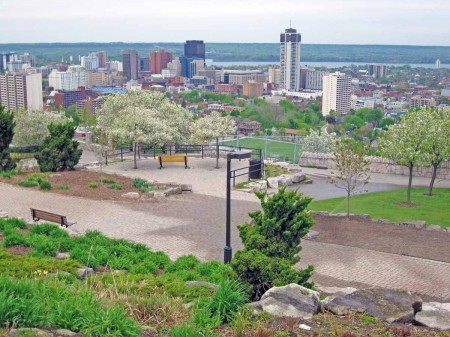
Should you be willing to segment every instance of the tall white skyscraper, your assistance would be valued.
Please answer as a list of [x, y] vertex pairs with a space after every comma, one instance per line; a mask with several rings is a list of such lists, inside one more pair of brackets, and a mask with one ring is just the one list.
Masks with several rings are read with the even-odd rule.
[[297, 33], [296, 29], [289, 28], [284, 30], [286, 31], [280, 34], [280, 84], [282, 89], [293, 91], [300, 91], [300, 56], [301, 34]]
[[440, 65], [441, 65], [440, 59], [437, 59], [435, 63], [435, 67], [436, 69], [440, 69]]
[[330, 111], [334, 111], [340, 114], [344, 115], [350, 113], [351, 101], [351, 76], [338, 72], [334, 73], [328, 74], [323, 75], [323, 86], [322, 109], [322, 114], [325, 116], [329, 115]]

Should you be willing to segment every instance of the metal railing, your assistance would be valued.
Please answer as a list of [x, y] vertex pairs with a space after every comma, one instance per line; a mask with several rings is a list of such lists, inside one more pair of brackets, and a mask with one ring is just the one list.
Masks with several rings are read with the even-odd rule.
[[[209, 157], [215, 158], [219, 152], [219, 156], [231, 152], [245, 150], [250, 150], [252, 154], [251, 160], [252, 159], [262, 160], [263, 158], [261, 149], [233, 146], [229, 146], [206, 144], [173, 144], [164, 146], [160, 146], [145, 144], [138, 144], [136, 148], [137, 153], [136, 154], [139, 159], [142, 156], [152, 156], [155, 160], [157, 156], [164, 155], [184, 154], [187, 155], [198, 156], [202, 158]], [[133, 154], [133, 145], [126, 144], [111, 150], [102, 152], [102, 157], [105, 158], [105, 162], [106, 166], [111, 159], [120, 157], [120, 161], [123, 161], [125, 156]]]
[[[254, 173], [261, 173], [258, 175], [260, 179], [265, 177], [264, 176], [264, 163], [262, 160], [242, 168], [236, 169], [231, 171], [231, 179], [233, 179], [233, 187], [235, 187], [236, 183], [236, 177], [244, 176], [246, 175], [248, 176], [247, 181], [250, 181], [253, 172]], [[243, 171], [246, 170], [246, 172], [242, 172], [242, 173], [239, 171]]]

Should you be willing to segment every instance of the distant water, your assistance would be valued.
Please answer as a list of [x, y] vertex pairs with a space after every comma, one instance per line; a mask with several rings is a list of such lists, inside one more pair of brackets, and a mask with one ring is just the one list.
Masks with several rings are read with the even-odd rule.
[[[222, 67], [237, 66], [247, 66], [270, 65], [275, 65], [280, 63], [278, 62], [254, 61], [237, 61], [225, 62], [215, 61], [211, 59], [206, 59], [206, 65], [213, 65]], [[348, 66], [353, 65], [362, 66], [374, 63], [354, 62], [301, 62], [302, 65], [313, 67], [319, 67], [336, 68]], [[411, 67], [416, 68], [422, 67], [425, 68], [435, 68], [435, 63], [431, 64], [409, 64]], [[408, 64], [383, 63], [388, 66], [402, 66]], [[450, 64], [441, 64], [440, 67], [443, 68], [450, 68]]]

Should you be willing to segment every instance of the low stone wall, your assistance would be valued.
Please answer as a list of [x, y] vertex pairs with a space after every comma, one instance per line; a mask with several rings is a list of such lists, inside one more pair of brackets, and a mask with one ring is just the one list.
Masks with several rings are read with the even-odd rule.
[[[370, 161], [370, 172], [374, 173], [378, 173], [402, 175], [409, 175], [409, 169], [403, 166], [397, 165], [385, 158], [379, 157], [369, 157], [366, 158]], [[331, 154], [305, 152], [301, 155], [299, 163], [303, 166], [309, 166], [326, 167], [329, 169], [335, 169], [336, 167], [335, 162]], [[414, 168], [413, 175], [417, 177], [422, 177], [431, 178], [432, 172], [432, 167], [418, 167]], [[450, 179], [450, 166], [448, 162], [444, 166], [439, 168], [437, 174], [437, 179]]]

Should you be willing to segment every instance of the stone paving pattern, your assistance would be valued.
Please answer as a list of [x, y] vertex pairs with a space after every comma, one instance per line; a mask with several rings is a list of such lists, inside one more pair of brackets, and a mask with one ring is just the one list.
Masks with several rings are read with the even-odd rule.
[[[193, 254], [203, 260], [215, 259], [219, 260], [223, 258], [225, 211], [224, 186], [217, 184], [217, 180], [225, 182], [224, 169], [213, 169], [213, 161], [201, 163], [210, 166], [209, 171], [202, 170], [191, 161], [192, 169], [187, 171], [175, 165], [158, 171], [154, 161], [148, 161], [147, 165], [142, 161], [138, 164], [142, 169], [132, 170], [130, 162], [119, 163], [109, 166], [105, 170], [134, 177], [138, 176], [163, 182], [173, 181], [192, 184], [194, 192], [175, 197], [164, 203], [143, 203], [138, 204], [91, 200], [26, 189], [0, 183], [0, 209], [8, 212], [10, 216], [18, 216], [31, 221], [29, 209], [33, 207], [67, 215], [68, 219], [78, 222], [73, 228], [81, 233], [87, 230], [99, 230], [111, 237], [122, 238], [146, 244], [152, 249], [165, 251], [173, 259], [186, 254]], [[325, 227], [320, 230], [326, 242], [314, 241], [302, 241], [301, 261], [298, 266], [315, 265], [315, 273], [313, 280], [325, 286], [335, 286], [358, 285], [408, 289], [427, 298], [450, 301], [450, 264], [446, 258], [449, 253], [450, 236], [446, 233], [436, 241], [423, 239], [419, 257], [404, 256], [391, 248], [403, 240], [402, 231], [395, 232], [395, 238], [391, 227], [379, 227], [377, 234], [384, 243], [376, 247], [358, 242], [358, 235], [338, 236], [334, 241], [327, 236]], [[232, 191], [232, 224], [244, 223], [248, 218], [248, 212], [259, 208], [256, 197], [250, 194]], [[424, 259], [427, 247], [433, 247], [434, 254], [441, 254], [446, 262]], [[232, 243], [234, 251], [242, 247], [238, 237], [237, 228], [232, 226]], [[376, 183], [395, 184], [395, 178], [389, 177]], [[361, 234], [364, 228], [354, 229]], [[424, 231], [417, 234], [430, 235]], [[306, 185], [310, 190], [314, 185]], [[221, 166], [226, 166], [222, 159]], [[366, 242], [372, 238], [365, 237]]]

